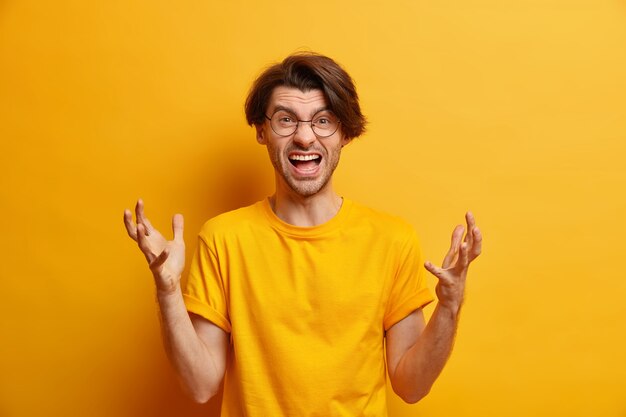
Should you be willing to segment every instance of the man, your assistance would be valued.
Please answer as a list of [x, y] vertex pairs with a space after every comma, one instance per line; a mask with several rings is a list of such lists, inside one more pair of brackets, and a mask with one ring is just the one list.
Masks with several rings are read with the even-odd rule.
[[294, 54], [266, 70], [254, 83], [246, 102], [247, 121], [256, 128], [256, 140], [266, 147], [275, 171], [275, 194], [262, 202], [212, 218], [202, 228], [188, 278], [181, 286], [181, 276], [185, 263], [182, 215], [173, 216], [174, 240], [168, 241], [147, 221], [141, 199], [136, 206], [136, 226], [128, 209], [124, 215], [126, 229], [145, 255], [155, 278], [165, 349], [184, 386], [196, 401], [207, 402], [224, 383], [222, 416], [386, 416], [385, 382], [387, 372], [395, 393], [412, 404], [427, 394], [451, 352], [463, 297], [468, 264], [480, 254], [482, 237], [470, 212], [466, 215], [467, 231], [458, 225], [453, 232], [451, 246], [441, 269], [426, 261], [425, 268], [436, 276], [438, 303], [427, 326], [421, 308], [433, 300], [425, 284], [419, 245], [411, 226], [399, 219], [364, 207], [335, 194], [331, 178], [343, 147], [363, 132], [365, 124], [352, 79], [332, 59], [315, 54]]

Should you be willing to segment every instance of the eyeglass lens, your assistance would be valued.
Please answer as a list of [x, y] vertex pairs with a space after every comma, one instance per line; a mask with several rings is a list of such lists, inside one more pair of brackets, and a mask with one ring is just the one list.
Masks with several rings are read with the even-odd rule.
[[279, 110], [272, 115], [271, 119], [271, 126], [275, 133], [282, 136], [289, 136], [295, 132], [300, 122], [310, 123], [314, 133], [321, 137], [326, 137], [332, 135], [337, 129], [339, 125], [339, 121], [335, 115], [329, 110], [323, 110], [315, 114], [310, 121], [306, 121], [298, 120], [294, 114], [284, 110]]

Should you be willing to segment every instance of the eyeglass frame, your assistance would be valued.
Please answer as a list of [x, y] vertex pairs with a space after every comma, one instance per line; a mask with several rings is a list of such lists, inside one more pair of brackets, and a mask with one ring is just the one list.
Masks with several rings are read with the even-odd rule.
[[[339, 128], [341, 122], [335, 114], [331, 110], [327, 109], [320, 109], [314, 114], [312, 119], [308, 120], [299, 120], [297, 116], [292, 112], [286, 109], [282, 108], [277, 108], [274, 112], [270, 118], [267, 114], [264, 114], [265, 118], [270, 121], [270, 126], [273, 132], [279, 136], [283, 137], [287, 137], [295, 134], [298, 130], [300, 122], [309, 123], [311, 127], [312, 132], [317, 136], [321, 138], [326, 138], [331, 136], [336, 133]], [[274, 128], [271, 122], [273, 116], [280, 111], [283, 111], [289, 113], [295, 117], [296, 123], [294, 130], [290, 134], [284, 135], [277, 132]], [[337, 126], [335, 130], [331, 133], [327, 135], [322, 135], [318, 134], [314, 128], [313, 121], [318, 113], [324, 112], [325, 111], [330, 112], [337, 120]]]

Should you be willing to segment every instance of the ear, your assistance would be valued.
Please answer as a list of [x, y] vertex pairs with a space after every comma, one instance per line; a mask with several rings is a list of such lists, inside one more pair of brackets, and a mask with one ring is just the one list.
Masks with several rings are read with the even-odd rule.
[[267, 143], [265, 136], [264, 129], [263, 130], [264, 126], [263, 124], [257, 124], [255, 125], [256, 133], [256, 139], [259, 144], [264, 145]]
[[341, 139], [341, 147], [343, 147], [351, 143], [352, 139], [345, 136], [344, 135]]

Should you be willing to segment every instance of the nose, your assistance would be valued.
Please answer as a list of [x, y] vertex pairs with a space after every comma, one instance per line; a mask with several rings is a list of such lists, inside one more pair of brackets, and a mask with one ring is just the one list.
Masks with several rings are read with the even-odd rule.
[[317, 137], [313, 131], [312, 127], [310, 122], [300, 122], [297, 127], [296, 131], [295, 131], [293, 140], [298, 144], [304, 148], [310, 147], [317, 139]]

